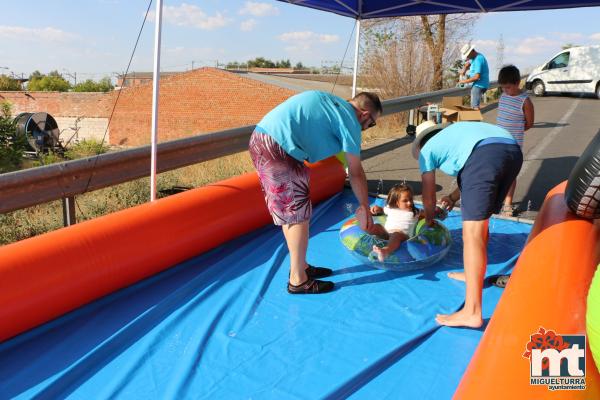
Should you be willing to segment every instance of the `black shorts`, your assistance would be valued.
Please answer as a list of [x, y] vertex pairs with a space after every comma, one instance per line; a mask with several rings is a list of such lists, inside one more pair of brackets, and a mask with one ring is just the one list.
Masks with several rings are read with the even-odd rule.
[[488, 219], [494, 213], [498, 213], [501, 209], [504, 199], [521, 168], [523, 160], [522, 151], [517, 144], [493, 143], [476, 147], [469, 157], [463, 168], [458, 175], [458, 183], [461, 193], [461, 209], [463, 221], [478, 221]]

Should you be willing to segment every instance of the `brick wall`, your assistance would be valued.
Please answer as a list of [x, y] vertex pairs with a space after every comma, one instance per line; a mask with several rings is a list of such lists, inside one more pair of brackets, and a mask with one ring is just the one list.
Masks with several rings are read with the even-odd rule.
[[12, 105], [12, 111], [15, 116], [20, 113], [25, 112], [46, 112], [50, 114], [54, 117], [77, 117], [81, 116], [98, 118], [107, 117], [109, 112], [111, 94], [99, 93], [50, 92], [5, 92], [0, 92], [0, 101], [9, 101]]
[[[158, 134], [160, 142], [202, 133], [217, 131], [257, 123], [269, 110], [297, 92], [213, 68], [202, 68], [161, 79], [160, 89]], [[12, 92], [0, 92], [0, 101], [8, 101], [13, 104], [13, 115], [23, 112], [47, 112], [56, 119], [67, 140], [73, 133], [75, 118], [80, 117], [78, 135], [80, 139], [93, 137], [99, 140], [102, 136], [119, 91], [109, 93]], [[110, 145], [127, 146], [138, 146], [150, 143], [152, 95], [152, 84], [148, 84], [122, 89], [110, 124], [108, 136]]]
[[[269, 110], [297, 92], [264, 83], [232, 73], [212, 68], [203, 68], [161, 79], [160, 89], [158, 135], [160, 142], [207, 132], [217, 131], [257, 123]], [[137, 146], [150, 143], [152, 94], [152, 85], [148, 84], [135, 87], [123, 89], [110, 126], [111, 145]]]

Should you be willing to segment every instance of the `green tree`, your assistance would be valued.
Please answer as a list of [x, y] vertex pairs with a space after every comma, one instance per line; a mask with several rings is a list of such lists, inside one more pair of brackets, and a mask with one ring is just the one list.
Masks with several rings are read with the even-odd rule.
[[0, 90], [3, 91], [20, 91], [21, 89], [21, 85], [19, 81], [13, 78], [9, 77], [5, 75], [0, 75]]
[[296, 64], [294, 68], [297, 69], [303, 69], [307, 68], [301, 63], [303, 62], [300, 62], [296, 63]]
[[251, 67], [264, 68], [275, 68], [276, 64], [272, 61], [264, 58], [265, 57], [258, 57], [253, 60], [248, 61], [248, 67], [253, 68]]
[[106, 77], [97, 82], [89, 79], [74, 86], [72, 90], [75, 92], [107, 92], [113, 89], [114, 87], [109, 77]]
[[40, 79], [44, 77], [44, 73], [43, 75], [41, 72], [37, 70], [30, 74], [29, 79], [29, 80], [36, 79]]
[[287, 60], [282, 60], [277, 62], [275, 66], [277, 68], [291, 68], [291, 63], [289, 59]]
[[16, 136], [15, 126], [11, 114], [11, 105], [7, 102], [2, 102], [0, 105], [0, 173], [4, 173], [16, 170], [21, 166], [21, 162], [24, 150], [26, 149], [27, 143], [25, 137]]
[[31, 74], [28, 85], [28, 89], [31, 91], [57, 91], [61, 92], [68, 91], [71, 87], [70, 83], [63, 78], [61, 74], [56, 71], [51, 71], [48, 75], [44, 75], [36, 71]]

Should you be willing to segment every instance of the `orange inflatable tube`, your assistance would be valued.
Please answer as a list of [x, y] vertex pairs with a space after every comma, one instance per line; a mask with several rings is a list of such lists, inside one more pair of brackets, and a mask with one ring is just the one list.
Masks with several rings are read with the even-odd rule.
[[530, 385], [531, 361], [523, 356], [531, 336], [543, 328], [561, 335], [584, 335], [586, 331], [586, 299], [592, 278], [600, 259], [600, 223], [578, 218], [568, 210], [564, 198], [565, 182], [549, 192], [532, 229], [530, 236], [490, 322], [454, 396], [458, 399], [600, 399], [600, 376], [592, 358], [588, 342], [586, 343], [585, 364], [586, 390], [550, 390], [547, 385]]
[[[251, 173], [142, 205], [12, 244], [0, 248], [0, 342], [108, 294], [159, 272], [241, 235], [273, 222], [266, 208], [256, 173]], [[343, 167], [334, 157], [311, 165], [311, 198], [314, 204], [342, 190], [345, 178]]]

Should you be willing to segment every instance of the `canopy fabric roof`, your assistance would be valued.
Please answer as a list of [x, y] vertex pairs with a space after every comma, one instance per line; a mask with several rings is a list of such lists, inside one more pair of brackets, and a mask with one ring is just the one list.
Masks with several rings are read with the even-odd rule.
[[284, 2], [330, 12], [349, 17], [363, 19], [386, 17], [443, 14], [468, 13], [536, 10], [600, 6], [600, 0], [577, 0], [573, 1], [563, 0], [277, 0]]

